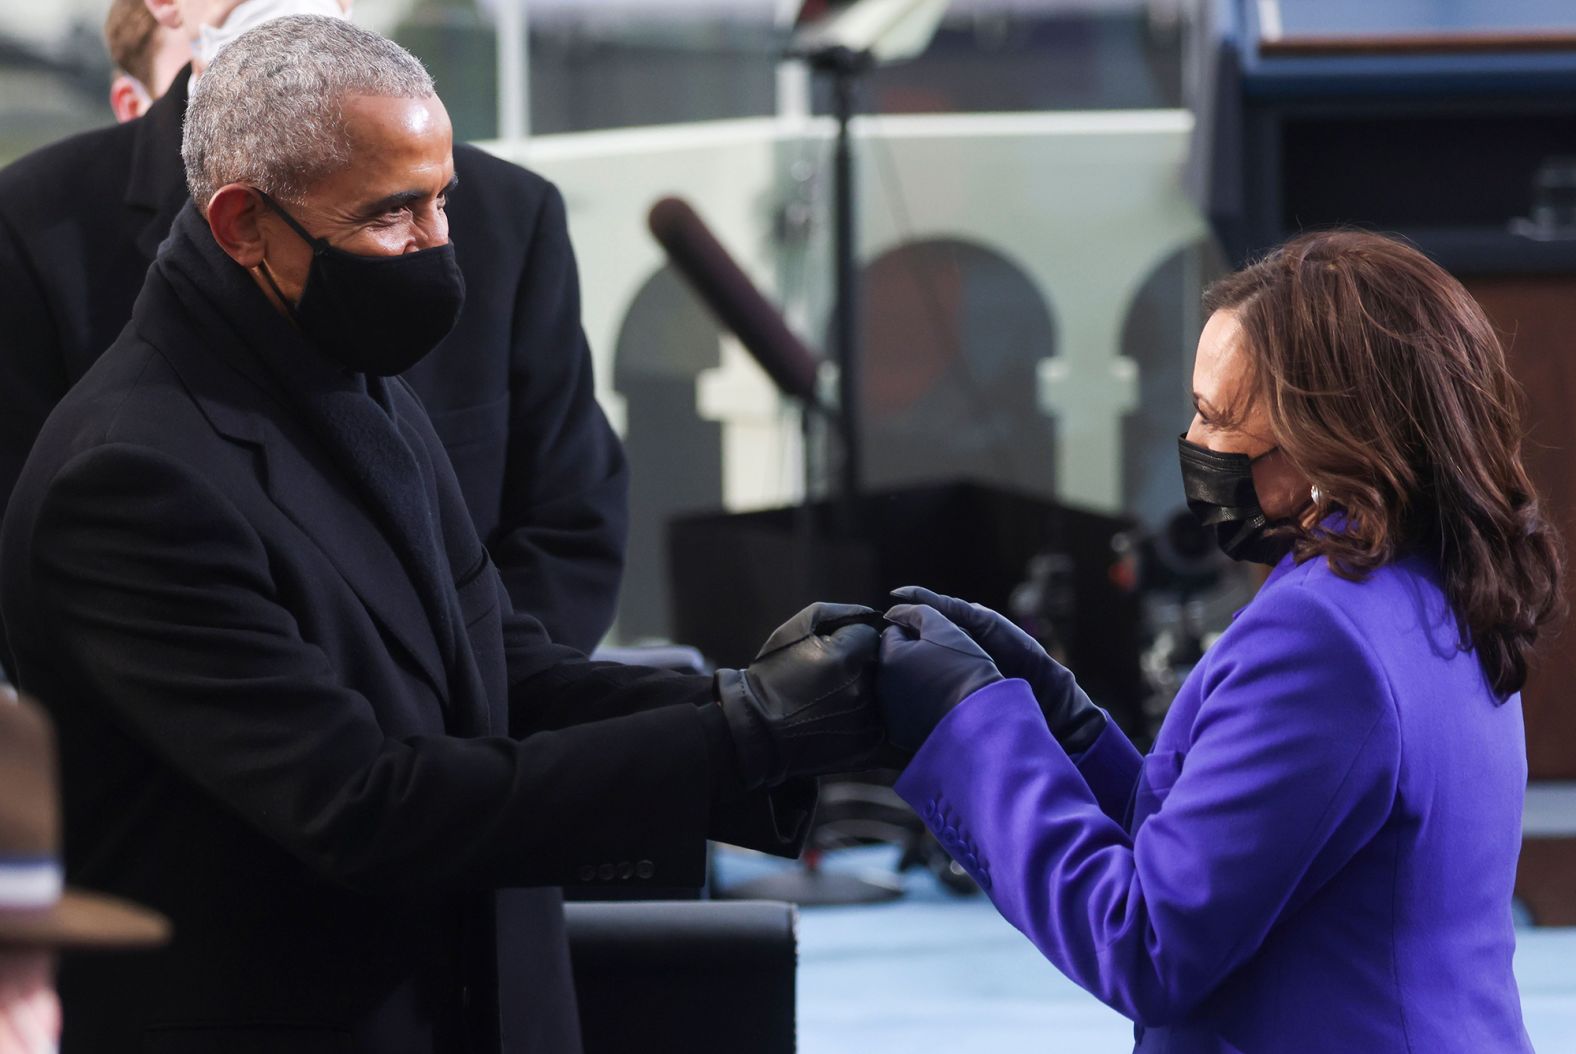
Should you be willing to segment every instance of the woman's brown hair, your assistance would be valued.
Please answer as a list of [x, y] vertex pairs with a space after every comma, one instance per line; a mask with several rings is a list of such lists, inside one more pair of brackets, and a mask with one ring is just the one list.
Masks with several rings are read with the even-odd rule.
[[[1333, 571], [1354, 580], [1408, 552], [1423, 551], [1436, 558], [1466, 646], [1475, 648], [1493, 688], [1503, 697], [1522, 688], [1538, 630], [1561, 609], [1559, 541], [1544, 517], [1521, 459], [1519, 393], [1498, 338], [1483, 312], [1460, 283], [1418, 251], [1391, 238], [1343, 229], [1302, 235], [1213, 286], [1204, 296], [1207, 311], [1230, 310], [1240, 325], [1249, 364], [1248, 391], [1266, 405], [1272, 431], [1283, 452], [1317, 489], [1314, 515], [1295, 531], [1298, 562], [1324, 555]], [[1317, 524], [1336, 511], [1346, 516], [1342, 530], [1321, 530]]]

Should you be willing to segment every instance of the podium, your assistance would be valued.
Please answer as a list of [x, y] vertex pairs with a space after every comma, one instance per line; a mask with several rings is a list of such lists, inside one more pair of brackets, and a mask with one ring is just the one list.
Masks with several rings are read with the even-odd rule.
[[[1576, 324], [1576, 5], [1556, 0], [1464, 0], [1449, 4], [1360, 0], [1211, 0], [1194, 49], [1189, 88], [1198, 118], [1187, 180], [1234, 265], [1240, 265], [1303, 229], [1349, 224], [1404, 236], [1457, 276], [1477, 299], [1500, 333], [1525, 396], [1527, 463], [1547, 512], [1569, 545], [1576, 540], [1576, 421], [1568, 393], [1576, 390], [1576, 359], [1568, 349]], [[1568, 626], [1545, 641], [1523, 695], [1533, 797], [1570, 792], [1566, 824], [1541, 822], [1526, 831], [1517, 891], [1540, 924], [1576, 924], [1576, 790], [1552, 783], [1576, 778], [1576, 636]], [[1576, 609], [1576, 573], [1566, 579], [1567, 598]]]

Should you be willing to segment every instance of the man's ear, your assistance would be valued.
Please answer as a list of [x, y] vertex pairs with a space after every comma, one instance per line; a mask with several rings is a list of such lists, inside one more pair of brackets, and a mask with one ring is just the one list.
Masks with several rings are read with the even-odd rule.
[[118, 73], [112, 81], [109, 94], [110, 106], [118, 123], [124, 123], [142, 115], [149, 103], [147, 93], [136, 80], [126, 73]]
[[144, 0], [148, 11], [161, 26], [172, 29], [177, 29], [181, 27], [182, 23], [179, 0]]
[[248, 270], [257, 266], [264, 260], [265, 239], [259, 223], [264, 208], [261, 199], [253, 189], [243, 184], [233, 183], [220, 188], [209, 201], [207, 211], [208, 224], [217, 243], [232, 259]]

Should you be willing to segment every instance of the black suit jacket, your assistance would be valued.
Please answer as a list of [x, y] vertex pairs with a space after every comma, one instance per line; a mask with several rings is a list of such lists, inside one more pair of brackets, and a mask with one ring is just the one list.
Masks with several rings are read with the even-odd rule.
[[[622, 449], [595, 400], [591, 359], [580, 324], [578, 282], [560, 194], [546, 179], [463, 144], [453, 151], [459, 184], [448, 205], [450, 232], [469, 292], [454, 331], [406, 377], [422, 399], [448, 452], [479, 534], [493, 555], [517, 608], [535, 614], [555, 640], [589, 652], [613, 621], [627, 529], [627, 469]], [[78, 135], [29, 155], [0, 171], [0, 502], [5, 501], [47, 413], [124, 328], [151, 260], [188, 195], [179, 151], [188, 77], [184, 73], [140, 120]]]
[[[149, 956], [85, 958], [62, 971], [67, 1051], [359, 1051], [375, 1054], [574, 1051], [578, 1042], [556, 892], [499, 889], [597, 880], [630, 886], [700, 884], [706, 835], [796, 853], [814, 793], [811, 783], [756, 796], [738, 792], [731, 743], [707, 679], [588, 662], [516, 613], [465, 512], [441, 443], [408, 386], [391, 381], [378, 404], [308, 347], [213, 241], [202, 218], [188, 206], [161, 252], [126, 330], [55, 409], [22, 473], [0, 536], [0, 608], [11, 630], [20, 685], [47, 703], [58, 723], [63, 767], [67, 866], [74, 879], [160, 908], [175, 922], [174, 944]], [[370, 411], [333, 433], [313, 407], [330, 397]], [[415, 470], [388, 469], [390, 451]]]

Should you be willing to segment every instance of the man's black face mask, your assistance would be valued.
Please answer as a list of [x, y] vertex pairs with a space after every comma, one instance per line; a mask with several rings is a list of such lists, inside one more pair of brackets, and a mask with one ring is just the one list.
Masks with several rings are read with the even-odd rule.
[[1203, 525], [1214, 530], [1217, 544], [1225, 554], [1235, 560], [1275, 565], [1291, 550], [1291, 538], [1266, 536], [1268, 531], [1283, 524], [1270, 521], [1260, 505], [1253, 483], [1252, 464], [1256, 459], [1240, 453], [1223, 453], [1189, 442], [1184, 434], [1178, 438], [1184, 490], [1189, 508]]
[[456, 260], [452, 243], [394, 256], [367, 256], [346, 252], [313, 235], [267, 194], [259, 190], [258, 195], [313, 249], [313, 258], [300, 300], [292, 306], [280, 291], [265, 262], [261, 269], [265, 279], [290, 310], [296, 326], [322, 354], [352, 370], [387, 377], [404, 372], [432, 350], [453, 328], [465, 299], [465, 283]]

